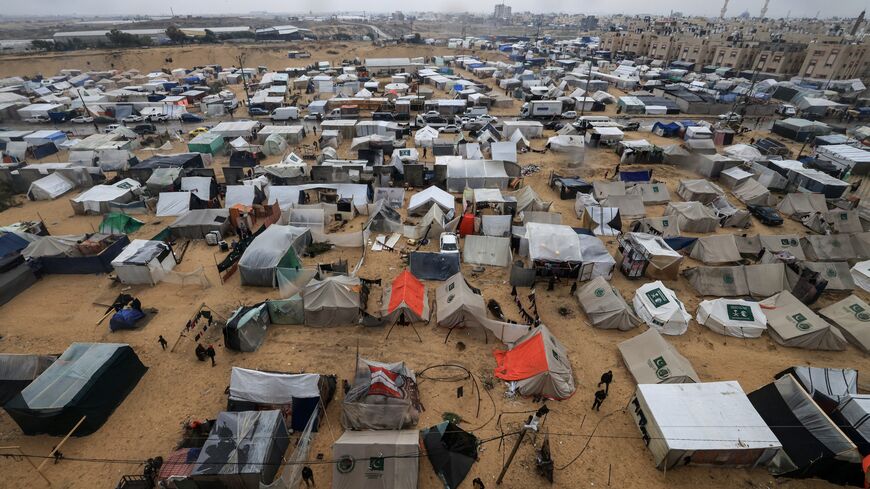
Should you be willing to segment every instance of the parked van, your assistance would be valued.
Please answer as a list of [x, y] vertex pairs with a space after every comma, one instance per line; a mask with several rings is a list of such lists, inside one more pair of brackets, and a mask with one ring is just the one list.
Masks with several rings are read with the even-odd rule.
[[279, 107], [274, 109], [270, 115], [270, 119], [273, 121], [277, 121], [298, 120], [300, 115], [299, 107]]

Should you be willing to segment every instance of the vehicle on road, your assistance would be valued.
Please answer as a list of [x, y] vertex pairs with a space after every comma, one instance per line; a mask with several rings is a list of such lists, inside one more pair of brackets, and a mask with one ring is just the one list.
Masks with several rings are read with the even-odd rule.
[[93, 117], [85, 116], [79, 116], [71, 119], [70, 122], [76, 124], [84, 124], [91, 123], [95, 122]]
[[25, 119], [24, 121], [28, 123], [46, 123], [51, 121], [50, 117], [40, 115], [34, 117]]
[[564, 119], [576, 119], [577, 115], [578, 115], [576, 111], [566, 111], [561, 114], [561, 118]]
[[779, 226], [783, 224], [784, 220], [776, 209], [770, 206], [754, 205], [747, 205], [747, 208], [751, 214], [761, 221], [763, 225], [772, 226]]
[[155, 115], [150, 115], [146, 117], [146, 121], [153, 123], [157, 123], [168, 122], [170, 118], [166, 115], [162, 114], [153, 114]]
[[743, 117], [739, 114], [734, 112], [728, 112], [719, 115], [717, 119], [730, 122], [741, 122]]
[[777, 109], [777, 113], [784, 116], [789, 117], [793, 117], [797, 115], [797, 110], [794, 105], [786, 104], [781, 104]]
[[208, 132], [209, 129], [205, 127], [197, 127], [189, 132], [188, 135], [192, 138], [193, 138], [201, 134]]
[[259, 107], [249, 107], [248, 112], [249, 116], [269, 116], [270, 114], [271, 113], [267, 110]]
[[199, 123], [204, 122], [204, 118], [195, 114], [184, 112], [181, 116], [181, 121], [187, 123]]
[[129, 115], [131, 116], [124, 117], [121, 122], [128, 123], [137, 123], [145, 121], [143, 120], [145, 119], [141, 116], [137, 115]]
[[155, 134], [157, 131], [156, 127], [153, 124], [147, 123], [143, 124], [138, 124], [131, 129], [136, 133], [140, 135], [151, 134]]
[[457, 133], [461, 132], [460, 127], [454, 124], [449, 124], [445, 126], [440, 128], [438, 132], [448, 134], [453, 133]]
[[108, 124], [104, 129], [104, 133], [110, 133], [122, 126], [119, 124]]
[[275, 108], [271, 113], [269, 118], [273, 121], [279, 121], [298, 120], [300, 115], [300, 111], [298, 107], [294, 107], [281, 107]]

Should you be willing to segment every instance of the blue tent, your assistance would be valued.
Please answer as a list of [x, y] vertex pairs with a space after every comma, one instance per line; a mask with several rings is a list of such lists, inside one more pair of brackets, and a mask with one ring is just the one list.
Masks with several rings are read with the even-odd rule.
[[0, 262], [4, 258], [11, 255], [16, 255], [29, 244], [27, 240], [13, 233], [8, 232], [0, 234]]
[[665, 123], [659, 121], [655, 123], [652, 129], [652, 132], [661, 136], [666, 137], [673, 137], [678, 135], [681, 128], [680, 124], [675, 122]]
[[619, 180], [626, 182], [649, 182], [651, 179], [653, 171], [651, 170], [640, 170], [636, 171], [619, 171]]

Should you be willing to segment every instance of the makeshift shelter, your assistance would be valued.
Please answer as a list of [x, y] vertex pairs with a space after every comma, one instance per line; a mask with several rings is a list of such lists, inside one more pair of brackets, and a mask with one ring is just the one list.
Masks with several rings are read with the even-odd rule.
[[725, 263], [738, 262], [742, 260], [734, 235], [730, 234], [724, 235], [711, 235], [698, 238], [691, 247], [690, 257], [700, 261], [706, 264], [720, 264]]
[[694, 180], [680, 180], [677, 190], [677, 194], [685, 201], [690, 202], [695, 201], [704, 204], [709, 204], [725, 193], [716, 185], [704, 179], [696, 179]]
[[404, 228], [402, 221], [401, 215], [391, 206], [387, 200], [381, 200], [374, 203], [371, 207], [368, 212], [369, 217], [367, 222], [365, 228], [373, 232], [403, 232]]
[[784, 263], [765, 263], [756, 265], [736, 266], [702, 266], [686, 269], [684, 274], [694, 289], [702, 296], [737, 297], [747, 295], [758, 298], [766, 298], [780, 291], [790, 289]]
[[846, 340], [840, 331], [833, 327], [797, 299], [787, 289], [761, 302], [763, 308], [769, 324], [769, 332], [774, 341], [784, 346], [795, 347], [816, 350], [844, 350], [847, 344]]
[[828, 412], [834, 409], [838, 403], [850, 395], [857, 394], [858, 390], [858, 371], [853, 369], [844, 369], [801, 366], [794, 366], [776, 374], [773, 378], [778, 379], [784, 376], [791, 376], [795, 379], [823, 410]]
[[666, 184], [662, 183], [638, 183], [626, 188], [626, 195], [640, 195], [643, 205], [648, 205], [665, 204], [671, 201], [671, 197]]
[[329, 386], [330, 383], [325, 376], [311, 373], [294, 374], [253, 370], [239, 367], [232, 367], [231, 371], [227, 405], [227, 411], [254, 411], [280, 408], [284, 417], [290, 424], [289, 428], [295, 431], [304, 431], [311, 416], [318, 416], [320, 408], [330, 401], [335, 385]]
[[644, 332], [620, 343], [618, 348], [625, 364], [637, 384], [678, 383], [687, 383], [700, 382], [699, 377], [689, 361], [678, 352], [657, 330], [650, 328]]
[[464, 243], [462, 253], [464, 262], [472, 264], [502, 267], [509, 267], [513, 256], [510, 249], [510, 238], [504, 237], [473, 235], [469, 235], [464, 238]]
[[864, 230], [857, 210], [841, 210], [839, 209], [811, 214], [802, 219], [803, 224], [814, 232], [822, 234], [845, 234], [862, 233]]
[[97, 185], [89, 189], [75, 197], [70, 201], [75, 214], [79, 215], [90, 214], [107, 214], [110, 210], [110, 203], [123, 204], [129, 203], [135, 199], [137, 193], [141, 187], [141, 184], [133, 179], [128, 178], [111, 185]]
[[342, 412], [342, 424], [346, 429], [361, 430], [384, 430], [409, 428], [417, 424], [421, 409], [415, 374], [403, 362], [387, 363], [371, 361], [358, 357], [354, 378], [351, 389], [345, 395]]
[[722, 170], [719, 176], [719, 181], [723, 186], [732, 190], [749, 181], [754, 179], [753, 174], [737, 166]]
[[702, 301], [698, 307], [696, 318], [698, 323], [707, 327], [713, 331], [723, 335], [741, 338], [759, 338], [766, 328], [767, 320], [762, 309], [757, 302], [750, 302], [745, 300], [720, 298], [720, 299]]
[[680, 237], [680, 231], [676, 224], [676, 221], [668, 216], [662, 217], [648, 217], [641, 219], [632, 222], [629, 228], [631, 232], [641, 233], [659, 236], [663, 238]]
[[300, 265], [300, 257], [312, 240], [310, 229], [297, 227], [273, 224], [256, 236], [252, 242], [248, 245], [239, 261], [239, 268], [242, 285], [273, 287], [277, 285], [276, 278], [276, 268], [294, 268]]
[[37, 268], [44, 274], [88, 274], [109, 273], [113, 271], [112, 262], [130, 242], [126, 235], [109, 235], [96, 233], [89, 235], [63, 236], [44, 236], [31, 243], [22, 253], [28, 259], [35, 263]]
[[507, 189], [510, 178], [505, 166], [513, 164], [509, 162], [486, 160], [472, 160], [452, 159], [447, 162], [446, 181], [447, 190], [451, 192], [461, 192], [468, 188], [492, 188]]
[[601, 329], [617, 329], [621, 331], [629, 331], [642, 323], [641, 319], [637, 316], [616, 288], [611, 286], [605, 278], [600, 276], [592, 279], [575, 293], [581, 307], [584, 311], [592, 325]]
[[657, 468], [664, 470], [682, 465], [712, 465], [730, 467], [753, 467], [766, 464], [780, 452], [783, 446], [755, 409], [747, 396], [736, 381], [676, 385], [666, 384], [639, 384], [634, 398], [631, 402], [635, 407], [631, 412], [645, 438]]
[[806, 260], [806, 257], [801, 246], [799, 236], [795, 235], [759, 235], [758, 238], [762, 249], [774, 254], [785, 252], [789, 253], [798, 260]]
[[169, 230], [172, 237], [176, 239], [204, 239], [211, 233], [217, 233], [219, 238], [224, 238], [230, 234], [231, 226], [228, 209], [199, 209], [188, 211], [180, 215], [173, 223], [169, 225]]
[[611, 195], [600, 201], [602, 207], [618, 208], [620, 218], [631, 219], [636, 219], [643, 218], [646, 214], [643, 200], [641, 195]]
[[775, 381], [749, 394], [749, 398], [758, 413], [781, 441], [783, 449], [769, 462], [768, 469], [773, 475], [795, 478], [821, 478], [838, 485], [847, 484], [859, 485], [863, 474], [860, 467], [861, 457], [856, 447], [819, 407], [792, 375], [784, 375]]
[[419, 252], [410, 253], [409, 266], [412, 274], [416, 277], [422, 280], [445, 280], [460, 271], [460, 257], [458, 253], [445, 253]]
[[540, 325], [530, 331], [526, 337], [520, 340], [509, 350], [494, 350], [494, 354], [497, 364], [494, 374], [497, 378], [510, 382], [510, 390], [515, 391], [524, 396], [541, 396], [549, 399], [560, 400], [569, 398], [575, 391], [573, 372], [567, 350], [552, 334], [545, 325]]
[[338, 462], [333, 464], [332, 477], [332, 489], [416, 489], [418, 482], [420, 447], [420, 433], [415, 430], [381, 430], [379, 431], [345, 431], [332, 447], [332, 458]]
[[192, 194], [190, 192], [163, 192], [159, 194], [158, 200], [155, 213], [157, 217], [171, 217], [183, 215], [191, 209]]
[[593, 181], [593, 194], [596, 200], [600, 201], [610, 196], [619, 195], [626, 195], [626, 184], [622, 181]]
[[862, 261], [857, 263], [850, 269], [850, 273], [856, 285], [866, 292], [870, 292], [870, 260], [866, 261]]
[[382, 316], [389, 324], [398, 322], [402, 324], [429, 320], [429, 306], [427, 290], [424, 284], [413, 275], [407, 268], [397, 276], [392, 283], [384, 288], [384, 294]]
[[327, 326], [350, 325], [356, 324], [360, 315], [360, 281], [357, 277], [337, 275], [318, 280], [312, 279], [301, 291], [304, 307], [304, 324], [311, 326]]
[[269, 316], [267, 307], [265, 302], [252, 306], [243, 306], [234, 311], [228, 320], [223, 330], [224, 341], [227, 348], [243, 352], [252, 352], [257, 350], [264, 342], [269, 322]]
[[134, 233], [144, 225], [145, 223], [124, 213], [108, 213], [103, 219], [99, 227], [100, 233], [114, 235], [124, 235]]
[[768, 188], [762, 185], [754, 179], [748, 179], [733, 188], [732, 192], [738, 200], [747, 205], [756, 205], [767, 206], [771, 204], [773, 199]]
[[147, 370], [129, 345], [109, 343], [73, 343], [57, 360], [9, 402], [4, 405], [4, 409], [27, 435], [47, 434], [53, 436], [65, 436], [84, 418], [83, 422], [72, 435], [85, 436], [97, 431], [132, 390]]
[[219, 487], [238, 489], [260, 489], [261, 485], [271, 484], [282, 467], [283, 457], [290, 444], [290, 437], [281, 412], [277, 410], [260, 411], [223, 412], [219, 413], [212, 429], [200, 452], [188, 480], [191, 485], [197, 489], [205, 489]]
[[621, 216], [619, 208], [615, 207], [593, 206], [585, 206], [580, 217], [581, 227], [591, 230], [595, 236], [616, 236], [621, 233], [622, 225]]
[[870, 353], [870, 305], [853, 295], [819, 310], [819, 314], [828, 320], [839, 329], [844, 337], [854, 346], [866, 353]]
[[620, 244], [620, 261], [623, 273], [632, 278], [637, 278], [645, 275], [654, 278], [674, 278], [678, 276], [683, 256], [676, 251], [660, 236], [644, 233], [633, 232], [624, 234]]
[[455, 204], [454, 197], [450, 194], [433, 185], [421, 191], [416, 193], [410, 197], [408, 208], [408, 214], [414, 216], [426, 214], [432, 205], [438, 205], [444, 213], [450, 215], [451, 211], [455, 211]]
[[849, 236], [833, 235], [807, 235], [800, 238], [800, 243], [807, 260], [814, 261], [843, 261], [854, 260], [858, 255], [852, 245], [852, 241]]
[[686, 310], [684, 305], [676, 296], [675, 292], [667, 287], [660, 281], [656, 281], [637, 287], [633, 301], [634, 309], [638, 316], [651, 327], [664, 334], [671, 335], [680, 335], [686, 333], [691, 316]]
[[444, 284], [436, 288], [436, 322], [438, 326], [450, 328], [477, 326], [483, 326], [483, 322], [487, 319], [487, 315], [484, 300], [479, 290], [472, 288], [461, 273], [457, 273], [446, 280]]
[[53, 200], [76, 187], [75, 183], [67, 178], [56, 172], [48, 175], [33, 182], [28, 189], [27, 195], [30, 200]]
[[58, 357], [43, 355], [0, 353], [0, 406], [5, 404], [16, 396], [44, 372], [47, 368], [53, 364]]
[[676, 220], [676, 225], [681, 231], [699, 233], [711, 233], [717, 229], [719, 222], [716, 213], [708, 207], [698, 202], [672, 202], [667, 205], [664, 215], [671, 216]]
[[151, 195], [156, 195], [162, 192], [171, 192], [179, 189], [182, 169], [175, 167], [173, 168], [158, 168], [153, 170], [146, 181], [146, 188]]
[[811, 214], [818, 212], [825, 212], [828, 210], [824, 195], [819, 193], [788, 193], [777, 206], [777, 209], [786, 216], [799, 221]]
[[446, 489], [458, 488], [467, 475], [478, 456], [478, 448], [479, 440], [472, 434], [465, 431], [451, 421], [446, 421], [420, 431], [423, 444], [426, 448], [426, 454], [436, 474]]
[[135, 239], [127, 247], [112, 260], [111, 264], [119, 280], [124, 284], [131, 285], [140, 284], [155, 285], [163, 280], [164, 276], [176, 266], [176, 259], [169, 245], [161, 241], [155, 241]]

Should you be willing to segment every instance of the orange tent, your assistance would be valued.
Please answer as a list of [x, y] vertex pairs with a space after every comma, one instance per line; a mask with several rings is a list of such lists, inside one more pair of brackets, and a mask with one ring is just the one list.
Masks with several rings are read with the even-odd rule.
[[516, 389], [521, 395], [528, 396], [538, 395], [551, 399], [566, 399], [575, 392], [573, 373], [566, 349], [550, 332], [546, 326], [541, 325], [530, 332], [510, 350], [494, 350], [494, 354], [497, 364], [494, 374], [497, 378], [507, 381], [516, 382]]
[[428, 321], [429, 317], [429, 307], [426, 286], [406, 269], [384, 291], [385, 298], [384, 302], [385, 306], [381, 315], [390, 322], [395, 322], [402, 318], [407, 322]]

